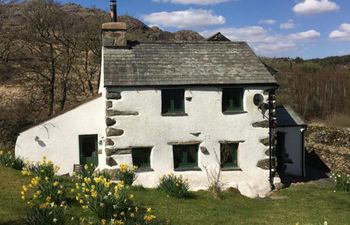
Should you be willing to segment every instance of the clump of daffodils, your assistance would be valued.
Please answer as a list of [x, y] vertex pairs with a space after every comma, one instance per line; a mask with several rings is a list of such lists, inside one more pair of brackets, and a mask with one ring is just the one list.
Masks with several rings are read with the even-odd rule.
[[177, 176], [173, 174], [168, 174], [161, 177], [159, 182], [158, 189], [173, 197], [178, 198], [184, 198], [189, 197], [190, 193], [189, 192], [189, 184], [187, 179], [185, 179], [181, 176]]
[[[122, 181], [113, 182], [108, 176], [97, 173], [91, 173], [87, 171], [82, 171], [78, 177], [74, 189], [71, 190], [76, 194], [75, 198], [84, 210], [88, 211], [94, 215], [94, 218], [80, 218], [80, 224], [87, 224], [91, 223], [96, 224], [120, 225], [125, 224], [151, 224], [155, 221], [156, 217], [151, 213], [152, 209], [143, 209], [138, 207], [133, 204], [133, 194], [130, 194], [129, 187]], [[84, 170], [89, 170], [90, 166], [84, 166]], [[81, 175], [85, 173], [85, 176]]]
[[331, 178], [333, 182], [335, 187], [335, 191], [350, 192], [350, 176], [349, 174], [341, 173], [332, 173], [330, 177]]
[[59, 168], [45, 158], [42, 161], [32, 165], [28, 164], [22, 171], [22, 175], [33, 177], [28, 184], [22, 186], [21, 194], [21, 198], [27, 205], [29, 209], [26, 220], [28, 224], [64, 224], [64, 210], [67, 210], [65, 187], [61, 182], [59, 177], [55, 176], [55, 171], [57, 172]]
[[120, 164], [119, 169], [116, 174], [116, 179], [124, 182], [125, 185], [127, 185], [131, 186], [134, 181], [135, 181], [136, 177], [136, 173], [137, 167], [128, 165], [129, 164]]

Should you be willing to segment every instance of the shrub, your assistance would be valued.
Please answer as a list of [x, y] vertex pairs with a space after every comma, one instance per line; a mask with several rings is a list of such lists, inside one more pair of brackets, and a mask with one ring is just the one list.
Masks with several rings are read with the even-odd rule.
[[182, 175], [178, 177], [173, 174], [168, 174], [170, 175], [164, 175], [164, 176], [160, 178], [160, 182], [158, 186], [158, 189], [164, 192], [173, 197], [178, 198], [185, 198], [190, 196], [189, 189], [189, 184], [187, 180], [183, 179]]
[[5, 167], [10, 167], [17, 170], [21, 170], [24, 166], [25, 164], [22, 158], [18, 157], [15, 157], [12, 152], [8, 151], [7, 152], [2, 150], [0, 150], [0, 165], [7, 166]]
[[26, 219], [26, 223], [31, 225], [48, 224], [65, 224], [65, 220], [64, 211], [67, 207], [66, 202], [65, 186], [60, 183], [59, 177], [55, 176], [55, 173], [59, 168], [53, 165], [52, 161], [46, 161], [45, 157], [43, 161], [35, 164], [27, 165], [22, 169], [22, 175], [33, 176], [29, 184], [22, 187], [21, 196], [22, 200], [26, 201], [28, 208], [29, 208]]
[[[151, 209], [146, 210], [133, 205], [132, 199], [133, 195], [128, 193], [129, 191], [129, 186], [125, 185], [123, 181], [113, 182], [107, 177], [97, 173], [90, 173], [86, 171], [82, 173], [88, 176], [78, 176], [78, 182], [75, 183], [75, 189], [73, 190], [76, 194], [76, 199], [84, 210], [90, 211], [93, 215], [93, 217], [87, 218], [81, 218], [80, 224], [126, 224], [124, 225], [131, 224], [155, 224], [155, 216], [151, 214]], [[84, 166], [84, 170], [88, 170], [89, 167]]]
[[118, 171], [117, 171], [116, 175], [116, 179], [124, 182], [125, 185], [131, 186], [133, 182], [134, 182], [136, 178], [136, 174], [135, 172], [137, 168], [136, 167], [132, 167], [127, 164], [121, 164]]
[[332, 175], [330, 176], [333, 181], [335, 186], [335, 190], [338, 191], [346, 192], [350, 192], [350, 176], [349, 174], [339, 173], [332, 173]]
[[204, 166], [207, 175], [208, 183], [208, 191], [212, 193], [214, 197], [214, 198], [219, 199], [222, 197], [222, 192], [221, 173], [221, 168], [210, 170]]

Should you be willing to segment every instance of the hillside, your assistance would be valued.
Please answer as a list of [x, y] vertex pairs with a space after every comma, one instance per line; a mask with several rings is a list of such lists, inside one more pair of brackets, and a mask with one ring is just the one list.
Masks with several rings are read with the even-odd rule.
[[[101, 40], [100, 33], [101, 24], [110, 20], [107, 12], [94, 8], [85, 8], [76, 4], [61, 4], [54, 2], [46, 3], [31, 1], [26, 3], [14, 4], [0, 4], [0, 96], [2, 100], [0, 104], [0, 137], [11, 146], [19, 130], [26, 125], [40, 121], [80, 102], [96, 94], [100, 69]], [[350, 127], [350, 100], [348, 90], [350, 90], [350, 56], [335, 56], [322, 59], [304, 60], [300, 58], [260, 58], [263, 62], [277, 72], [276, 77], [280, 85], [278, 92], [278, 103], [290, 105], [309, 121], [315, 121], [332, 125]], [[197, 41], [205, 39], [196, 32], [186, 30], [171, 32], [164, 31], [157, 27], [149, 27], [139, 20], [124, 14], [117, 19], [127, 23], [127, 40], [147, 42], [152, 41]]]

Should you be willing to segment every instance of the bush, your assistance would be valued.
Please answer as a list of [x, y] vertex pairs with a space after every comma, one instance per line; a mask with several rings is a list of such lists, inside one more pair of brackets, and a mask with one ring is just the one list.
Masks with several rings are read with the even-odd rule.
[[131, 186], [134, 181], [135, 181], [136, 177], [136, 175], [135, 170], [137, 169], [136, 167], [132, 167], [127, 164], [121, 164], [119, 169], [116, 174], [116, 179], [124, 182], [125, 185]]
[[350, 192], [350, 176], [349, 174], [339, 173], [334, 173], [330, 176], [333, 181], [335, 186], [335, 190], [338, 191], [346, 192]]
[[190, 196], [189, 189], [189, 184], [187, 180], [183, 179], [182, 175], [178, 177], [173, 174], [168, 174], [170, 175], [164, 175], [164, 176], [160, 178], [160, 182], [158, 186], [158, 189], [164, 192], [173, 197], [178, 198], [185, 198]]
[[15, 157], [12, 152], [8, 151], [6, 152], [2, 150], [0, 152], [0, 165], [13, 168], [13, 169], [20, 170], [24, 167], [25, 164], [22, 158], [18, 157]]
[[45, 157], [42, 162], [25, 166], [22, 171], [22, 175], [32, 176], [31, 182], [27, 185], [23, 185], [21, 195], [22, 200], [26, 201], [29, 210], [28, 211], [26, 219], [26, 223], [31, 225], [48, 224], [46, 225], [57, 224], [65, 224], [65, 216], [64, 211], [67, 209], [65, 187], [60, 182], [59, 177], [55, 176], [55, 173], [59, 168], [53, 165], [52, 161], [46, 161]]
[[128, 193], [129, 191], [129, 186], [125, 185], [123, 181], [113, 182], [107, 177], [106, 177], [101, 174], [88, 172], [89, 168], [88, 166], [84, 166], [85, 171], [81, 172], [86, 176], [79, 176], [78, 180], [75, 184], [75, 189], [73, 190], [76, 194], [76, 199], [84, 210], [90, 211], [93, 215], [93, 217], [87, 218], [81, 218], [80, 223], [83, 224], [131, 224], [138, 224], [142, 225], [147, 224], [155, 224], [155, 216], [151, 214], [151, 209], [143, 209], [133, 205], [132, 199], [133, 195]]

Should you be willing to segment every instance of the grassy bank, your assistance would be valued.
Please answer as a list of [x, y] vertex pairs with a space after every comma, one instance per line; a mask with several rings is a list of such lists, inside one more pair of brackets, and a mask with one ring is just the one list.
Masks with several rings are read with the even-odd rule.
[[[317, 225], [327, 221], [329, 225], [345, 225], [350, 224], [350, 194], [334, 192], [331, 186], [324, 184], [302, 184], [280, 191], [275, 195], [284, 196], [278, 200], [269, 199], [249, 199], [242, 196], [236, 192], [224, 192], [222, 200], [214, 199], [211, 194], [205, 191], [195, 192], [192, 198], [179, 200], [170, 197], [153, 189], [139, 190], [133, 190], [136, 203], [146, 207], [151, 207], [155, 210], [155, 214], [159, 219], [170, 220], [172, 224], [179, 225], [194, 225], [199, 224], [203, 225], [226, 224], [257, 224], [280, 225], [287, 224], [294, 225], [299, 222], [300, 225], [313, 224]], [[21, 186], [28, 181], [26, 177], [21, 176], [20, 172], [4, 167], [0, 167], [0, 224], [21, 224], [23, 215], [25, 215], [25, 206], [19, 195]], [[74, 205], [70, 212], [72, 216], [82, 213], [81, 209]]]

